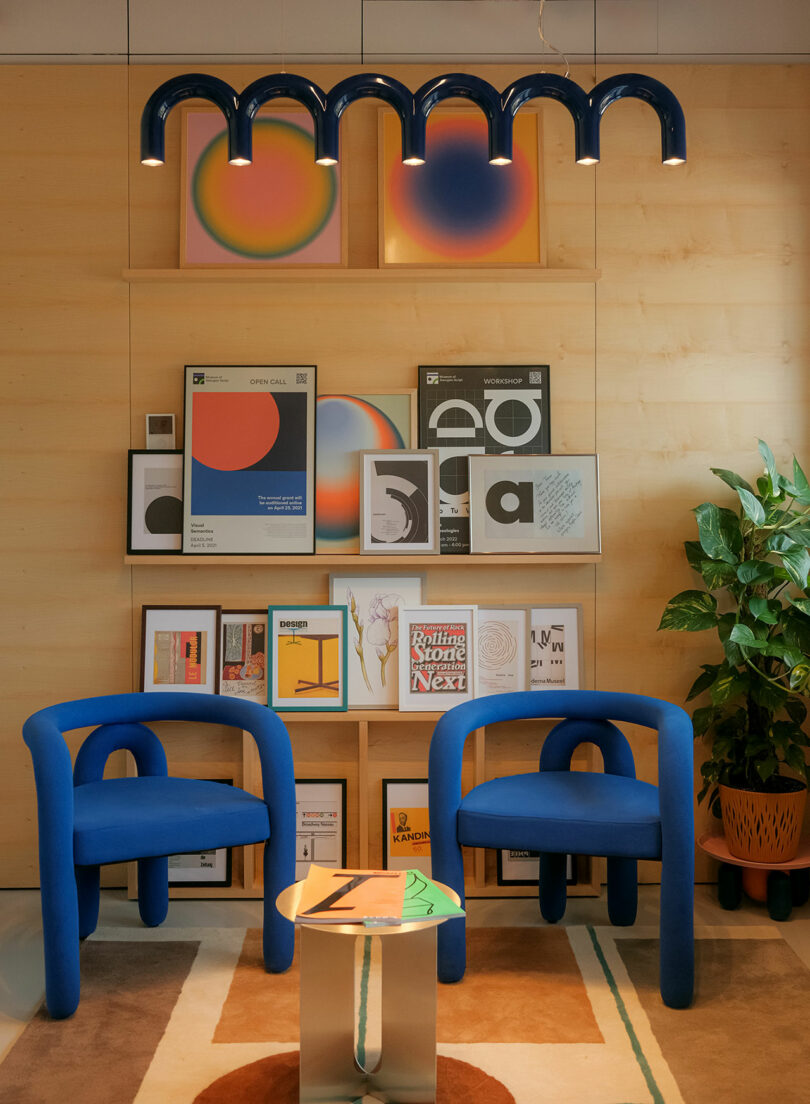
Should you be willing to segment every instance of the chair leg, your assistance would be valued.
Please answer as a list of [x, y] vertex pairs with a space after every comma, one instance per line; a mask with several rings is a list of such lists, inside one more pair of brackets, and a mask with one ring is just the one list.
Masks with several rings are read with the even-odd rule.
[[284, 865], [273, 849], [273, 837], [265, 844], [263, 856], [264, 897], [263, 906], [263, 953], [265, 968], [268, 972], [281, 973], [288, 969], [292, 962], [294, 953], [294, 924], [280, 914], [275, 904], [278, 895], [292, 879], [287, 877]]
[[100, 869], [97, 864], [92, 866], [75, 866], [75, 876], [77, 889], [79, 934], [79, 939], [84, 939], [95, 931], [98, 922], [99, 902]]
[[687, 1008], [692, 1001], [694, 985], [694, 889], [693, 854], [685, 845], [683, 861], [679, 864], [672, 855], [668, 862], [662, 862], [661, 873], [660, 918], [660, 990], [664, 1004], [673, 1008]]
[[49, 870], [46, 862], [41, 861], [40, 868], [46, 990], [46, 1005], [52, 1019], [65, 1019], [74, 1013], [79, 1003], [80, 987], [78, 901], [74, 871], [65, 864], [63, 872], [57, 869]]
[[153, 857], [138, 860], [138, 902], [141, 919], [146, 926], [153, 927], [159, 926], [165, 919], [168, 911], [168, 857]]
[[[464, 916], [443, 922], [437, 929], [437, 976], [441, 983], [455, 983], [463, 978], [466, 968], [466, 924]], [[439, 837], [439, 833], [434, 833], [431, 840], [432, 860], [432, 877], [455, 891], [459, 896], [462, 908], [465, 903], [464, 876], [462, 847], [458, 844], [453, 831], [453, 838]]]
[[548, 923], [556, 923], [564, 916], [567, 902], [566, 872], [567, 858], [566, 854], [548, 853], [541, 853], [539, 863], [538, 897], [541, 914]]
[[637, 872], [637, 861], [633, 859], [614, 857], [608, 857], [607, 862], [607, 891], [608, 913], [611, 924], [618, 926], [630, 926], [636, 921], [638, 895]]

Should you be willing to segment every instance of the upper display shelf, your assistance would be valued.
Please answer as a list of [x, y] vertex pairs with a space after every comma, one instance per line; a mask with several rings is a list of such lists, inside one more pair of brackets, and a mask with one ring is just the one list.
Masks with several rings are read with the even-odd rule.
[[130, 283], [163, 282], [198, 283], [227, 282], [247, 282], [251, 283], [312, 281], [333, 282], [389, 282], [393, 283], [414, 282], [481, 282], [535, 284], [576, 283], [590, 284], [598, 282], [601, 276], [600, 269], [544, 268], [534, 266], [518, 267], [486, 267], [402, 266], [379, 268], [331, 267], [245, 267], [182, 268], [159, 269], [149, 268], [128, 268], [123, 270], [123, 279]]
[[156, 565], [165, 566], [214, 566], [219, 565], [242, 566], [260, 565], [271, 566], [324, 566], [335, 565], [355, 567], [359, 570], [369, 566], [457, 566], [506, 565], [591, 564], [601, 562], [602, 554], [527, 554], [399, 555], [319, 554], [273, 555], [159, 554], [129, 554], [123, 559], [126, 564], [138, 566]]

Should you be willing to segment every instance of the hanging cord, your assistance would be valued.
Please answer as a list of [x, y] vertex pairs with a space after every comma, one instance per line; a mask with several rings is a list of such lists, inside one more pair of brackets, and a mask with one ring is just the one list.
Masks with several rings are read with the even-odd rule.
[[570, 73], [570, 66], [566, 55], [560, 50], [546, 39], [543, 29], [543, 21], [545, 0], [540, 0], [539, 4], [538, 21], [538, 31], [539, 37], [543, 45], [555, 53], [562, 59], [566, 66], [565, 77], [568, 78]]

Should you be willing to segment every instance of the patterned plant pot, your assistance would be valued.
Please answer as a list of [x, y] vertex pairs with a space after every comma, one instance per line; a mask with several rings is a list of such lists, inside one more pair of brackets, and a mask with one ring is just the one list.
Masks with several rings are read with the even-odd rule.
[[724, 832], [729, 851], [733, 856], [755, 862], [778, 863], [790, 861], [796, 854], [800, 840], [808, 787], [797, 781], [796, 788], [784, 792], [768, 793], [734, 788], [723, 785], [719, 787]]

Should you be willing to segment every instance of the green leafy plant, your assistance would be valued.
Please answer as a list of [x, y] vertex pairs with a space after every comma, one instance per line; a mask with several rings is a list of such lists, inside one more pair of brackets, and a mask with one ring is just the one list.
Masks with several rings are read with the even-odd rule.
[[688, 563], [701, 578], [704, 589], [685, 590], [668, 601], [658, 629], [689, 631], [716, 630], [722, 649], [722, 660], [701, 665], [701, 672], [688, 693], [687, 700], [708, 696], [708, 703], [697, 707], [692, 716], [695, 738], [706, 740], [710, 753], [701, 768], [703, 784], [697, 798], [702, 801], [709, 793], [711, 810], [719, 817], [718, 784], [763, 791], [795, 788], [795, 776], [810, 778], [805, 752], [810, 743], [802, 727], [807, 717], [806, 700], [810, 694], [810, 484], [794, 456], [792, 479], [778, 472], [771, 449], [760, 439], [759, 451], [766, 468], [753, 487], [737, 473], [719, 468], [710, 469], [737, 494], [738, 510], [706, 502], [694, 509], [699, 539], [684, 542]]

